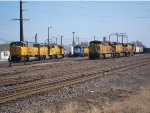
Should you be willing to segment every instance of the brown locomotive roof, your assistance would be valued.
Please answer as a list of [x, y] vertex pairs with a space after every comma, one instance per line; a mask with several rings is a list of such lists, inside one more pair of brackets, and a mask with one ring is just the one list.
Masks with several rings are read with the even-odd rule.
[[9, 51], [9, 44], [0, 44], [0, 51]]

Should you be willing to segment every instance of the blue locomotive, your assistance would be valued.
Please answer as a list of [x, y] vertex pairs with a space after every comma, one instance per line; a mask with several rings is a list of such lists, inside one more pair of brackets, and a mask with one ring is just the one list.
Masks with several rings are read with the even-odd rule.
[[74, 46], [73, 56], [76, 57], [83, 57], [84, 55], [84, 47], [80, 45], [75, 45], [77, 46]]

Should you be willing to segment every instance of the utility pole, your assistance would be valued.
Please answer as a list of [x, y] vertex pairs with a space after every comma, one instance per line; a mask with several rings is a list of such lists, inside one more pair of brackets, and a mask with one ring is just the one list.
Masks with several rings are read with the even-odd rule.
[[63, 36], [61, 34], [61, 47], [62, 45], [62, 40]]
[[95, 40], [95, 34], [94, 36], [94, 42]]
[[123, 36], [124, 36], [122, 32], [122, 44], [123, 42]]
[[48, 28], [48, 46], [49, 44], [49, 26]]
[[116, 33], [117, 37], [117, 44], [118, 42], [118, 37], [119, 37], [118, 33]]
[[23, 19], [23, 15], [22, 11], [23, 13], [22, 4], [23, 4], [22, 0], [20, 0], [20, 19], [13, 19], [15, 22], [15, 20], [19, 20], [20, 22], [20, 41], [24, 41], [23, 27], [23, 20], [30, 20], [28, 19]]
[[79, 44], [79, 35], [78, 37], [78, 46]]
[[73, 41], [72, 45], [74, 46], [75, 45], [74, 40], [74, 36], [75, 32], [71, 32], [73, 33]]
[[128, 36], [126, 34], [127, 42], [128, 44]]
[[106, 41], [106, 37], [103, 37], [103, 41], [105, 42]]
[[50, 39], [49, 32], [50, 28], [51, 28], [53, 27], [48, 27], [48, 40], [47, 38], [48, 42], [48, 46], [50, 43]]
[[20, 41], [24, 41], [23, 32], [23, 19], [22, 10], [23, 12], [22, 7], [22, 0], [20, 0]]
[[35, 43], [37, 43], [37, 34], [36, 32], [35, 39]]
[[55, 37], [56, 39], [56, 46], [57, 44], [57, 36]]

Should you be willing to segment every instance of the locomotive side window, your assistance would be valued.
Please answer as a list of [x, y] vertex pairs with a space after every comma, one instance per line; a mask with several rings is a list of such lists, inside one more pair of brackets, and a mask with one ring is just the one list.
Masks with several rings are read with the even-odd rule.
[[10, 47], [15, 46], [19, 46], [24, 47], [25, 45], [25, 43], [21, 42], [12, 42], [11, 44], [10, 42]]
[[101, 44], [101, 41], [92, 41], [91, 40], [90, 45], [97, 44]]

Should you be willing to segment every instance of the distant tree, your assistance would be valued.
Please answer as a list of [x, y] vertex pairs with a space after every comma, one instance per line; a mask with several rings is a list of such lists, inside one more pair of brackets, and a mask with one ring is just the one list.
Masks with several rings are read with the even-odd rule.
[[145, 47], [145, 46], [142, 42], [137, 40], [138, 41], [132, 42], [136, 47]]
[[85, 41], [83, 41], [78, 44], [85, 47], [87, 47], [89, 46], [89, 42]]

